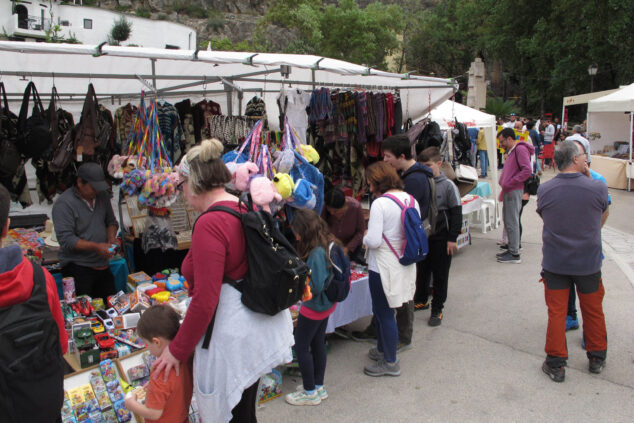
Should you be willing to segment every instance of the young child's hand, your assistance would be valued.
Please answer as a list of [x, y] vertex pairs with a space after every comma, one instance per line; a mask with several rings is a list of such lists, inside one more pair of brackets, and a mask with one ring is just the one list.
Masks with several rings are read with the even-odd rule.
[[124, 402], [126, 408], [130, 409], [134, 407], [134, 405], [138, 404], [137, 398], [135, 393], [131, 392], [128, 397], [128, 394]]

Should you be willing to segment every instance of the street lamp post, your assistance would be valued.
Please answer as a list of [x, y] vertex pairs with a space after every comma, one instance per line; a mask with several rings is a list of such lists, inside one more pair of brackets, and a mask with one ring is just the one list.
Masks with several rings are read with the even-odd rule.
[[597, 74], [598, 68], [597, 64], [593, 63], [588, 68], [588, 73], [591, 77], [591, 87], [590, 92], [593, 92], [593, 81], [596, 74]]

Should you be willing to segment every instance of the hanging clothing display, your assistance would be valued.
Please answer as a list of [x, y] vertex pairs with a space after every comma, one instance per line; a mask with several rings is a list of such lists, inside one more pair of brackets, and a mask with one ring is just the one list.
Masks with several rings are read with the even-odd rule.
[[126, 150], [128, 142], [133, 126], [135, 117], [137, 113], [137, 107], [129, 103], [126, 105], [115, 110], [114, 120], [115, 144], [120, 151], [124, 154], [128, 154]]
[[216, 138], [224, 144], [237, 144], [241, 142], [245, 139], [253, 125], [251, 123], [251, 118], [243, 116], [235, 116], [215, 115], [209, 117], [208, 123], [207, 123], [210, 129], [210, 138]]
[[398, 93], [394, 97], [394, 111], [393, 115], [394, 119], [393, 131], [392, 129], [393, 134], [399, 134], [403, 132], [402, 125], [403, 127], [403, 115], [401, 99]]
[[266, 106], [264, 101], [261, 97], [254, 96], [246, 105], [245, 111], [244, 115], [250, 119], [251, 127], [259, 120], [261, 120], [264, 126], [264, 128], [268, 128], [268, 123], [267, 119]]
[[288, 91], [282, 91], [278, 97], [277, 100], [280, 111], [280, 121], [283, 122], [284, 117], [288, 117], [288, 123], [296, 130], [302, 144], [306, 144], [306, 133], [308, 126], [308, 116], [306, 110], [310, 102], [311, 96], [310, 92], [297, 89], [293, 89]]
[[222, 114], [220, 105], [210, 100], [204, 100], [194, 105], [192, 109], [195, 143], [199, 144], [203, 139], [207, 139], [211, 137], [210, 133], [210, 129], [207, 124], [209, 118], [214, 115], [218, 115]]
[[174, 105], [178, 112], [183, 131], [183, 135], [181, 139], [181, 151], [183, 155], [193, 146], [196, 144], [194, 121], [193, 114], [193, 108], [190, 99], [186, 99]]
[[170, 160], [174, 163], [181, 156], [181, 139], [183, 135], [183, 131], [177, 109], [173, 105], [166, 102], [163, 103], [157, 102], [157, 113], [161, 132]]

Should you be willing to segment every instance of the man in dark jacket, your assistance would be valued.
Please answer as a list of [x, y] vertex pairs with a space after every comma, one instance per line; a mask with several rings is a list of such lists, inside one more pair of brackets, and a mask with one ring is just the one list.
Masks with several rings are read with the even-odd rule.
[[[0, 249], [0, 422], [60, 422], [60, 412], [63, 401], [63, 362], [62, 355], [67, 349], [68, 341], [54, 277], [38, 265], [33, 264], [23, 255], [19, 246], [14, 244]], [[0, 185], [0, 223], [2, 240], [7, 236], [9, 228], [10, 195], [4, 186]]]
[[[400, 134], [385, 139], [382, 144], [384, 160], [398, 171], [404, 184], [404, 191], [413, 196], [419, 204], [422, 221], [428, 219], [430, 200], [430, 189], [429, 178], [433, 178], [433, 170], [421, 163], [417, 163], [412, 154], [412, 148], [408, 137], [404, 134]], [[399, 352], [407, 349], [411, 344], [413, 329], [414, 302], [410, 301], [397, 310], [397, 322], [399, 330]], [[422, 262], [418, 262], [417, 267], [417, 286], [422, 274]]]
[[433, 326], [439, 326], [442, 322], [443, 315], [442, 311], [447, 298], [448, 278], [452, 256], [457, 250], [457, 238], [461, 232], [462, 218], [461, 199], [456, 185], [446, 177], [440, 169], [442, 165], [442, 157], [438, 147], [429, 147], [421, 152], [417, 160], [433, 170], [434, 176], [436, 199], [438, 214], [435, 225], [429, 238], [429, 254], [422, 263], [423, 270], [420, 284], [417, 288], [415, 300], [427, 304], [430, 292], [431, 277], [433, 274], [434, 294], [431, 306], [432, 310], [428, 325]]

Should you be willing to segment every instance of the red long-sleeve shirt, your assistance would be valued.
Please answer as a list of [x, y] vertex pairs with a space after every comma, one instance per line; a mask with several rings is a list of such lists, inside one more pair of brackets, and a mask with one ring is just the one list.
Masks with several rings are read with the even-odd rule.
[[[27, 301], [30, 297], [33, 290], [33, 267], [26, 257], [23, 256], [19, 247], [15, 246], [0, 248], [0, 307], [7, 307]], [[62, 353], [66, 353], [68, 348], [68, 336], [66, 331], [55, 281], [52, 275], [45, 269], [43, 269], [46, 282], [46, 289], [49, 307], [58, 328]]]
[[[190, 357], [199, 341], [203, 336], [214, 314], [218, 304], [223, 275], [235, 280], [243, 278], [246, 274], [248, 269], [245, 240], [240, 220], [226, 212], [215, 211], [201, 215], [196, 224], [192, 237], [192, 246], [182, 264], [181, 270], [189, 285], [189, 294], [192, 299], [185, 318], [177, 335], [170, 344], [169, 349], [173, 356], [182, 362]], [[226, 206], [238, 211], [245, 211], [239, 209], [237, 202], [224, 201], [213, 204]]]

